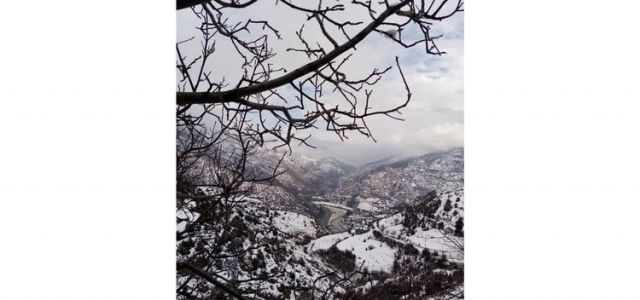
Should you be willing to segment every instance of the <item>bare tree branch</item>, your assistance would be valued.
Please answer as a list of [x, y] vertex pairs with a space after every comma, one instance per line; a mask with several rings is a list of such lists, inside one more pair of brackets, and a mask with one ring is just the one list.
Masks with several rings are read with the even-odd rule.
[[[270, 80], [257, 84], [218, 93], [193, 92], [189, 93], [177, 92], [177, 105], [236, 102], [247, 96], [259, 93], [285, 85], [315, 70], [328, 63], [356, 45], [361, 41], [386, 19], [412, 0], [404, 0], [398, 4], [390, 7], [386, 10], [377, 18], [350, 40], [336, 48], [322, 57], [278, 78]], [[248, 106], [253, 104], [247, 101], [240, 103]]]
[[240, 300], [247, 300], [245, 298], [235, 291], [227, 287], [205, 272], [187, 263], [183, 263], [177, 262], [177, 270], [187, 270], [199, 276], [222, 290]]
[[[307, 20], [295, 27], [294, 46], [286, 45], [287, 55], [298, 55], [308, 60], [290, 72], [273, 62], [276, 53], [270, 42], [288, 37], [269, 20], [228, 12], [254, 9], [266, 2], [254, 0], [177, 0], [177, 10], [189, 8], [202, 24], [198, 27], [201, 52], [190, 57], [184, 46], [197, 41], [195, 36], [176, 43], [176, 66], [178, 77], [176, 97], [176, 173], [178, 297], [182, 299], [196, 299], [220, 296], [221, 291], [239, 299], [259, 297], [259, 287], [268, 280], [285, 275], [283, 258], [271, 260], [279, 265], [269, 274], [253, 274], [247, 271], [240, 280], [230, 275], [234, 268], [220, 264], [235, 258], [241, 268], [251, 269], [250, 256], [271, 246], [263, 240], [258, 241], [238, 214], [244, 214], [246, 196], [255, 195], [256, 189], [269, 186], [283, 174], [282, 160], [292, 153], [292, 143], [311, 147], [309, 129], [321, 129], [335, 133], [341, 140], [348, 139], [351, 133], [360, 134], [375, 141], [367, 120], [376, 115], [402, 121], [401, 112], [413, 97], [398, 56], [386, 66], [372, 66], [370, 71], [357, 75], [348, 71], [350, 58], [359, 55], [357, 47], [373, 32], [385, 34], [393, 43], [404, 48], [423, 47], [426, 55], [444, 55], [435, 43], [440, 36], [431, 32], [431, 25], [464, 10], [462, 0], [453, 3], [444, 0], [402, 0], [392, 5], [387, 1], [378, 2], [362, 1], [326, 4], [284, 0], [275, 0], [273, 4], [284, 12], [304, 15]], [[322, 298], [334, 298], [337, 287], [349, 287], [358, 278], [372, 275], [361, 271], [362, 264], [358, 270], [342, 274], [329, 271], [314, 281], [312, 295]], [[374, 89], [383, 77], [396, 73], [406, 93], [400, 100], [378, 102]], [[219, 49], [225, 49], [238, 60], [239, 76], [233, 79], [215, 64]], [[264, 148], [274, 149], [273, 159], [256, 161], [255, 157]], [[322, 294], [315, 293], [316, 283], [322, 279]], [[344, 17], [346, 13], [359, 12], [361, 18]], [[285, 234], [274, 227], [270, 238]], [[413, 35], [407, 35], [409, 26]]]

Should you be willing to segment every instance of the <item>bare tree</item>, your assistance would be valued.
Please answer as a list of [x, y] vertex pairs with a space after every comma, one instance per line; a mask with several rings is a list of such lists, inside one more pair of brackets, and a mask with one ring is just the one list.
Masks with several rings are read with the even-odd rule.
[[[232, 246], [235, 240], [242, 237], [240, 223], [234, 221], [233, 211], [243, 200], [242, 196], [250, 194], [255, 183], [269, 183], [280, 174], [279, 161], [255, 162], [250, 159], [262, 147], [285, 150], [282, 155], [291, 154], [293, 144], [315, 147], [309, 141], [309, 128], [322, 129], [335, 133], [340, 140], [348, 139], [350, 132], [376, 140], [366, 122], [373, 116], [383, 116], [400, 121], [401, 110], [411, 101], [412, 94], [397, 56], [393, 65], [374, 67], [363, 75], [351, 73], [346, 66], [352, 57], [359, 55], [356, 47], [370, 34], [381, 34], [404, 48], [421, 47], [426, 55], [444, 55], [435, 43], [440, 36], [431, 34], [432, 25], [463, 11], [463, 0], [405, 0], [395, 3], [352, 0], [343, 4], [338, 0], [320, 0], [316, 2], [287, 0], [274, 0], [272, 4], [283, 15], [302, 15], [307, 19], [294, 27], [276, 28], [271, 20], [248, 17], [239, 21], [237, 12], [264, 4], [267, 0], [177, 0], [177, 10], [190, 9], [200, 21], [199, 36], [176, 42], [178, 81], [176, 100], [177, 154], [176, 176], [178, 241], [179, 296], [185, 299], [216, 296], [202, 291], [215, 285], [215, 276], [224, 285], [230, 283], [224, 269], [214, 265], [229, 256], [240, 257], [249, 250]], [[385, 99], [375, 99], [373, 88], [385, 75], [396, 71], [406, 92], [404, 101], [385, 105]], [[287, 55], [300, 55], [308, 60], [292, 71], [278, 65], [274, 48], [272, 41], [282, 41], [286, 30], [295, 31], [296, 46], [285, 49]], [[233, 54], [238, 62], [239, 78], [231, 79], [211, 62], [222, 54]], [[186, 43], [198, 43], [202, 46], [200, 54], [192, 57], [183, 53]], [[217, 49], [223, 44], [234, 53], [222, 53]], [[226, 234], [208, 235], [221, 229]], [[410, 30], [421, 34], [405, 35]]]

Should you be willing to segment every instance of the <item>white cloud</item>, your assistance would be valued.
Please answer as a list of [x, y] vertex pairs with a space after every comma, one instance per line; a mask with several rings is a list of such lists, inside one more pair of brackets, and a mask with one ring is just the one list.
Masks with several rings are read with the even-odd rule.
[[412, 130], [405, 130], [406, 127], [398, 124], [403, 124], [398, 122], [387, 122], [388, 128], [378, 128], [377, 142], [358, 136], [352, 136], [343, 143], [331, 133], [322, 133], [314, 135], [310, 141], [318, 149], [312, 149], [305, 147], [299, 147], [293, 152], [315, 157], [332, 156], [349, 163], [359, 165], [385, 158], [394, 155], [420, 155], [431, 152], [442, 151], [464, 146], [464, 127], [462, 123], [440, 123]]
[[410, 132], [397, 134], [391, 137], [393, 138], [395, 144], [413, 152], [421, 153], [426, 151], [441, 151], [457, 147], [463, 146], [464, 129], [462, 123], [445, 123], [443, 124], [438, 124], [420, 129], [418, 132]]

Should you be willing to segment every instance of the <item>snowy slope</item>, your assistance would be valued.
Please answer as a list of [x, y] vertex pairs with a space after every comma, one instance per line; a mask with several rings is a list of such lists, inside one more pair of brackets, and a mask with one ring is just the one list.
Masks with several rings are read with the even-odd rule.
[[370, 271], [380, 271], [391, 272], [391, 271], [397, 250], [390, 247], [386, 244], [374, 238], [371, 230], [365, 234], [355, 235], [342, 241], [337, 244], [337, 248], [341, 250], [349, 250], [356, 255], [356, 266], [362, 265]]
[[341, 241], [351, 236], [347, 231], [342, 233], [332, 234], [321, 237], [312, 241], [307, 245], [307, 249], [310, 251], [326, 250], [327, 249]]
[[278, 211], [279, 214], [273, 218], [273, 226], [277, 228], [280, 231], [293, 236], [298, 236], [307, 235], [315, 238], [317, 231], [315, 221], [303, 215], [292, 212]]
[[413, 229], [404, 226], [406, 212], [396, 214], [380, 220], [375, 223], [375, 227], [388, 237], [403, 243], [410, 243], [419, 250], [426, 248], [433, 251], [446, 255], [449, 259], [459, 262], [463, 262], [463, 252], [460, 248], [464, 243], [464, 238], [455, 236], [455, 225], [459, 218], [464, 217], [464, 190], [450, 191], [439, 193], [436, 198], [428, 202], [438, 204], [435, 208], [432, 216], [426, 216], [420, 213], [416, 213], [417, 219]]
[[[177, 261], [195, 264], [210, 259], [208, 272], [224, 282], [238, 282], [236, 289], [243, 291], [260, 291], [250, 298], [255, 299], [269, 299], [299, 293], [311, 289], [315, 282], [316, 289], [327, 290], [335, 279], [319, 277], [334, 270], [318, 256], [308, 252], [302, 244], [306, 236], [315, 238], [317, 231], [315, 221], [303, 215], [291, 212], [271, 210], [258, 199], [244, 198], [234, 206], [228, 222], [197, 227], [195, 232], [178, 241], [178, 250]], [[185, 273], [179, 273], [178, 284], [194, 287], [199, 283]], [[194, 208], [184, 208], [177, 213], [178, 217], [191, 221], [198, 216], [189, 210]], [[178, 223], [178, 234], [184, 234], [186, 220]], [[215, 288], [204, 289], [200, 296], [207, 297]], [[236, 232], [236, 238], [231, 239], [225, 238], [226, 233]], [[245, 249], [238, 256], [234, 249]], [[215, 256], [209, 255], [209, 251], [217, 251]], [[263, 280], [255, 280], [261, 276], [265, 276]], [[336, 291], [341, 291], [342, 287], [338, 286]]]
[[371, 197], [385, 199], [392, 199], [401, 203], [408, 201], [435, 189], [442, 191], [448, 191], [460, 189], [463, 185], [463, 174], [464, 164], [463, 159], [464, 151], [461, 147], [444, 153], [431, 153], [415, 158], [408, 159], [361, 169], [343, 177], [334, 193], [344, 195], [358, 195], [362, 197]]

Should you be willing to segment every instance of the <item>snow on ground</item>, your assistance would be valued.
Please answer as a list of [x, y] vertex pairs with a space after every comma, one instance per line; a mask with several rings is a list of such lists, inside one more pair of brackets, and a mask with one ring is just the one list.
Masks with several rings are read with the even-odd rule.
[[451, 245], [448, 245], [447, 241], [443, 235], [436, 229], [432, 229], [427, 231], [423, 231], [418, 228], [415, 234], [411, 236], [408, 236], [408, 238], [414, 245], [431, 249], [439, 251], [453, 251]]
[[189, 223], [193, 222], [199, 218], [200, 214], [196, 212], [192, 212], [191, 210], [195, 207], [195, 203], [191, 202], [186, 205], [186, 206], [181, 208], [176, 211], [176, 218], [181, 221], [177, 223], [177, 231], [180, 232], [184, 231], [186, 227], [187, 223]]
[[361, 287], [356, 288], [357, 292], [359, 290], [360, 292], [364, 294], [366, 293], [372, 288], [377, 285], [378, 285], [379, 281], [377, 280], [372, 280], [365, 283], [366, 284], [359, 286]]
[[[453, 242], [449, 241], [439, 230], [435, 229], [431, 229], [427, 231], [422, 231], [421, 229], [417, 229], [415, 234], [411, 236], [407, 237], [411, 243], [421, 248], [427, 247], [430, 250], [434, 250], [440, 253], [445, 253], [449, 258], [454, 260], [458, 260], [462, 259], [461, 254], [455, 246]], [[455, 239], [461, 239], [456, 237], [449, 237]]]
[[316, 236], [317, 231], [314, 225], [315, 221], [303, 215], [291, 212], [278, 211], [279, 215], [273, 217], [273, 225], [279, 230], [285, 233], [296, 235], [308, 235], [312, 237]]
[[[386, 236], [393, 239], [404, 243], [409, 242], [413, 244], [420, 251], [425, 247], [432, 251], [436, 251], [439, 253], [444, 253], [450, 259], [454, 261], [463, 261], [463, 255], [461, 251], [459, 251], [455, 244], [444, 236], [440, 230], [436, 229], [431, 229], [427, 231], [423, 231], [420, 227], [416, 229], [416, 233], [410, 236], [406, 236], [406, 233], [403, 233], [399, 240], [397, 239], [399, 234], [403, 232], [404, 228], [402, 224], [403, 220], [403, 215], [399, 213], [381, 220], [376, 224], [378, 229]], [[451, 239], [457, 239], [460, 244], [463, 244], [463, 239], [461, 238], [450, 236]]]
[[327, 235], [317, 239], [310, 242], [307, 247], [308, 247], [309, 251], [325, 250], [329, 248], [333, 245], [351, 236], [348, 232], [345, 232], [336, 234]]
[[385, 227], [383, 231], [382, 232], [386, 235], [394, 238], [398, 238], [398, 234], [399, 234], [403, 231], [404, 227], [402, 224], [398, 224], [396, 225]]
[[351, 250], [356, 257], [356, 266], [359, 267], [364, 262], [364, 266], [370, 271], [382, 271], [391, 272], [397, 250], [390, 247], [384, 243], [373, 238], [373, 231], [366, 232], [367, 233], [350, 237], [337, 244], [337, 248], [341, 250]]
[[378, 228], [382, 230], [391, 226], [397, 225], [402, 223], [404, 219], [402, 213], [398, 213], [396, 214], [391, 216], [380, 220], [377, 224]]
[[367, 202], [360, 202], [357, 207], [357, 208], [361, 210], [374, 212], [379, 210], [378, 208]]

